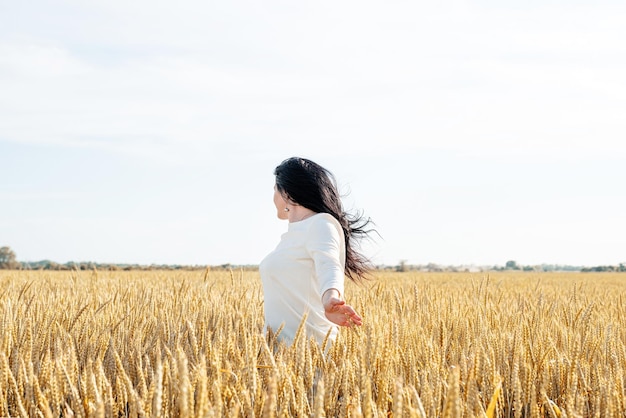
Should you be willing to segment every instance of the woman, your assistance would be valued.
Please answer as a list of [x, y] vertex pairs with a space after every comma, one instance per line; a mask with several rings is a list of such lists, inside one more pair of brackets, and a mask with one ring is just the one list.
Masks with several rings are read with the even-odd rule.
[[284, 326], [279, 336], [284, 342], [291, 343], [302, 320], [306, 314], [305, 330], [307, 337], [314, 336], [320, 344], [330, 332], [330, 339], [334, 340], [338, 332], [337, 326], [361, 326], [362, 319], [353, 308], [344, 302], [344, 274], [354, 281], [364, 278], [369, 267], [366, 259], [353, 248], [354, 238], [365, 236], [370, 232], [364, 228], [369, 224], [369, 220], [364, 221], [359, 217], [352, 217], [344, 212], [334, 177], [329, 171], [310, 160], [294, 157], [283, 161], [274, 171], [275, 176], [274, 201], [279, 219], [288, 220], [288, 231], [282, 235], [280, 243], [260, 264], [260, 271], [264, 292], [265, 325], [274, 331]]

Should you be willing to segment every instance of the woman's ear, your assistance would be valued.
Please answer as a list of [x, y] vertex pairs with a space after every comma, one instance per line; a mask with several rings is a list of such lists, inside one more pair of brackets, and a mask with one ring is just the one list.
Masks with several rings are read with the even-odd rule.
[[280, 194], [284, 200], [288, 205], [295, 206], [297, 205], [295, 201], [284, 191], [281, 191]]

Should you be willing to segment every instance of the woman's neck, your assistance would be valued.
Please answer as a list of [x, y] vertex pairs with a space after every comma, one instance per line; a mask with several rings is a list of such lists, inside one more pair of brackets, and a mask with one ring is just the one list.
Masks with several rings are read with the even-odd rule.
[[313, 210], [306, 208], [302, 206], [295, 206], [290, 209], [288, 216], [288, 220], [290, 223], [294, 222], [298, 222], [308, 218], [316, 214]]

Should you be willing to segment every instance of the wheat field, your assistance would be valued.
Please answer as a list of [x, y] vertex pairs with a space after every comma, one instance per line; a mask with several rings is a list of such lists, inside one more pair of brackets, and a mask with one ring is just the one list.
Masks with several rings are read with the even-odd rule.
[[364, 325], [359, 329], [343, 329], [337, 342], [320, 346], [301, 333], [290, 347], [277, 342], [276, 336], [263, 330], [262, 290], [257, 272], [206, 272], [0, 271], [0, 417], [117, 417], [121, 416], [296, 417], [625, 417], [626, 405], [626, 273], [377, 273], [370, 283], [347, 286], [347, 300], [363, 315]]

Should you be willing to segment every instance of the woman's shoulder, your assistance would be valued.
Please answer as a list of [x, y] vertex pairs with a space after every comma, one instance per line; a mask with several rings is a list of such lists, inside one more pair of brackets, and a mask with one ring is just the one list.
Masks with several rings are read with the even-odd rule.
[[342, 236], [343, 230], [339, 222], [335, 217], [328, 213], [321, 212], [314, 215], [310, 218], [311, 222], [311, 228], [315, 228], [328, 229], [332, 225]]
[[318, 212], [311, 216], [310, 219], [312, 224], [317, 223], [328, 223], [328, 222], [339, 225], [339, 222], [329, 213], [322, 212]]

